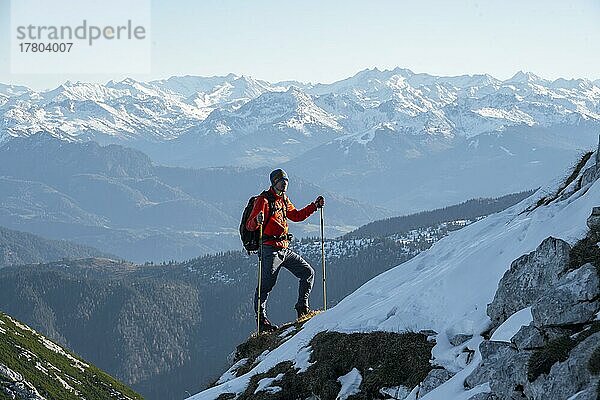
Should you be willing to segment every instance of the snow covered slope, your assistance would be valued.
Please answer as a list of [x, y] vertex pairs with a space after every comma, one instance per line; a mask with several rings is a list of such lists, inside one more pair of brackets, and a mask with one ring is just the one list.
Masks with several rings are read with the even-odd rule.
[[[291, 360], [299, 368], [307, 362], [310, 351], [307, 345], [316, 334], [323, 331], [354, 332], [390, 331], [394, 332], [432, 330], [436, 332], [436, 344], [432, 352], [434, 363], [455, 374], [452, 378], [422, 398], [428, 400], [468, 399], [478, 393], [490, 391], [486, 383], [467, 391], [463, 387], [464, 379], [478, 366], [482, 355], [476, 350], [470, 363], [460, 355], [463, 348], [477, 349], [483, 340], [482, 334], [490, 328], [491, 322], [486, 313], [486, 307], [493, 299], [500, 280], [515, 259], [536, 249], [543, 240], [550, 236], [560, 238], [572, 244], [584, 236], [587, 230], [586, 221], [593, 207], [600, 204], [600, 190], [598, 153], [592, 156], [567, 188], [563, 188], [558, 180], [541, 189], [528, 199], [498, 214], [494, 214], [451, 234], [411, 260], [372, 279], [333, 308], [308, 321], [302, 330], [282, 345], [269, 353], [249, 372], [191, 397], [192, 400], [215, 399], [222, 393], [242, 393], [253, 375], [266, 372], [282, 361]], [[474, 335], [460, 346], [452, 346], [449, 341], [458, 334]], [[539, 198], [558, 192], [559, 196], [548, 197], [547, 204], [534, 207]], [[579, 189], [575, 186], [584, 172], [583, 186]], [[513, 322], [522, 323], [524, 318], [511, 318]]]
[[8, 315], [0, 311], [0, 399], [19, 399], [35, 400], [58, 399], [90, 400], [95, 399], [138, 400], [143, 398], [131, 389], [107, 374], [31, 328]]

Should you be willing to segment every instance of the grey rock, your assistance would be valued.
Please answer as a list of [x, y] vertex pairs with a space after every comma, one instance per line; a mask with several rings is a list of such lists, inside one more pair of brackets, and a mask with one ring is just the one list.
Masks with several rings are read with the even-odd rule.
[[[535, 400], [560, 399], [568, 399], [572, 396], [582, 391], [586, 391], [591, 388], [596, 391], [595, 385], [597, 381], [597, 377], [592, 377], [588, 369], [588, 363], [592, 353], [597, 347], [600, 342], [600, 332], [596, 332], [581, 342], [571, 351], [568, 359], [563, 362], [555, 363], [548, 374], [543, 374], [533, 382], [529, 383], [525, 386], [525, 393], [528, 398]], [[580, 399], [586, 399], [586, 396]]]
[[544, 346], [545, 342], [543, 333], [537, 328], [533, 325], [527, 325], [529, 326], [524, 326], [511, 338], [511, 342], [516, 346], [518, 350], [530, 350], [540, 348]]
[[547, 342], [566, 336], [570, 336], [576, 332], [570, 327], [552, 326], [545, 326], [540, 328], [543, 334], [546, 343]]
[[9, 398], [13, 399], [32, 400], [46, 400], [31, 383], [23, 379], [23, 376], [19, 373], [12, 370], [5, 365], [0, 363], [0, 394], [3, 394]]
[[576, 270], [570, 272], [561, 278], [556, 287], [552, 288], [533, 305], [532, 312], [534, 325], [538, 327], [548, 326], [580, 324], [592, 320], [600, 307], [600, 302], [598, 301], [600, 294], [599, 280], [596, 268], [591, 264], [588, 263]]
[[528, 351], [518, 351], [513, 345], [503, 342], [485, 341], [480, 344], [480, 351], [482, 356], [482, 360], [480, 364], [465, 380], [465, 387], [469, 389], [489, 381], [492, 392], [500, 399], [517, 399], [524, 398], [520, 389], [527, 384], [527, 366], [531, 353]]
[[594, 207], [590, 216], [587, 220], [587, 226], [588, 226], [590, 230], [596, 231], [600, 231], [600, 207]]
[[439, 333], [435, 331], [430, 329], [423, 329], [425, 330], [420, 330], [419, 333], [428, 336], [434, 336], [438, 334]]
[[576, 394], [571, 397], [569, 397], [569, 400], [598, 400], [598, 394], [597, 387], [598, 383], [596, 382], [597, 383], [592, 383], [588, 389], [582, 391]]
[[448, 371], [442, 368], [436, 368], [431, 370], [421, 384], [419, 391], [419, 397], [421, 397], [433, 390], [448, 380], [454, 375]]
[[560, 275], [568, 268], [570, 245], [563, 240], [550, 237], [542, 242], [534, 251], [513, 261], [510, 268], [501, 279], [493, 300], [487, 307], [487, 314], [491, 319], [494, 327], [498, 326], [517, 311], [534, 304], [538, 299], [544, 295], [548, 288], [558, 281]]
[[495, 394], [491, 393], [480, 393], [478, 394], [473, 396], [468, 399], [469, 400], [497, 400], [498, 398]]
[[379, 393], [383, 396], [387, 396], [384, 398], [399, 399], [404, 399], [411, 393], [412, 389], [409, 388], [402, 385], [394, 387], [379, 388]]
[[472, 339], [473, 335], [471, 334], [456, 334], [449, 338], [449, 342], [454, 346], [458, 346], [466, 342], [471, 339]]
[[597, 150], [595, 156], [596, 162], [596, 166], [599, 171], [600, 169], [600, 136], [599, 134], [599, 138]]
[[581, 187], [583, 187], [589, 184], [595, 182], [599, 177], [600, 179], [600, 168], [596, 165], [593, 166], [588, 168], [584, 170], [582, 174], [581, 181]]

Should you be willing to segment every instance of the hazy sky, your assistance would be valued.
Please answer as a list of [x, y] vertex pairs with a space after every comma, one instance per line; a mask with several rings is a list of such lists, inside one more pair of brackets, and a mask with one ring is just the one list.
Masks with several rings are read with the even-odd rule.
[[38, 89], [54, 87], [68, 79], [101, 82], [128, 77], [143, 80], [164, 78], [174, 75], [224, 75], [231, 72], [273, 81], [291, 79], [314, 82], [329, 82], [345, 78], [365, 68], [391, 69], [397, 66], [438, 75], [487, 73], [505, 80], [519, 70], [531, 71], [545, 78], [574, 77], [600, 79], [600, 0], [557, 1], [551, 0], [453, 1], [345, 0], [188, 0], [152, 1], [152, 51], [151, 74], [142, 75], [128, 74], [103, 75], [79, 74], [26, 75], [10, 73], [9, 45], [10, 27], [9, 0], [0, 0], [0, 82], [25, 85]]

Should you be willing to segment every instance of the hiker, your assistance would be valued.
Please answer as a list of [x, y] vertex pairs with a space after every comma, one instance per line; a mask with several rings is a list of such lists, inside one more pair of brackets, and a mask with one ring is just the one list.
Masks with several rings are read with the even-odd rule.
[[[263, 237], [262, 258], [262, 267], [260, 295], [260, 316], [257, 316], [260, 330], [272, 331], [278, 328], [268, 320], [266, 314], [266, 305], [268, 294], [275, 285], [280, 268], [285, 268], [299, 279], [299, 289], [298, 300], [295, 306], [298, 318], [302, 318], [311, 312], [309, 305], [309, 297], [314, 281], [314, 269], [299, 255], [288, 248], [291, 236], [288, 232], [287, 218], [294, 222], [299, 222], [305, 220], [319, 208], [324, 207], [324, 198], [320, 196], [301, 210], [297, 210], [286, 195], [289, 180], [286, 172], [281, 169], [277, 169], [270, 173], [271, 188], [262, 195], [257, 198], [251, 213], [246, 223], [246, 228], [250, 231], [256, 231], [264, 222], [263, 231]], [[254, 296], [254, 306], [255, 314], [258, 310], [258, 286]], [[265, 195], [269, 195], [274, 202], [274, 210], [269, 210], [269, 201]]]

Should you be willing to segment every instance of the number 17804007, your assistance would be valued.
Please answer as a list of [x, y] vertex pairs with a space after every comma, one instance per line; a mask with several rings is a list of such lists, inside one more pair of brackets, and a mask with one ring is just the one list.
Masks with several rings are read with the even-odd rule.
[[22, 53], [31, 52], [58, 52], [62, 53], [66, 52], [70, 52], [72, 47], [73, 43], [46, 43], [28, 42], [19, 43], [19, 48]]

